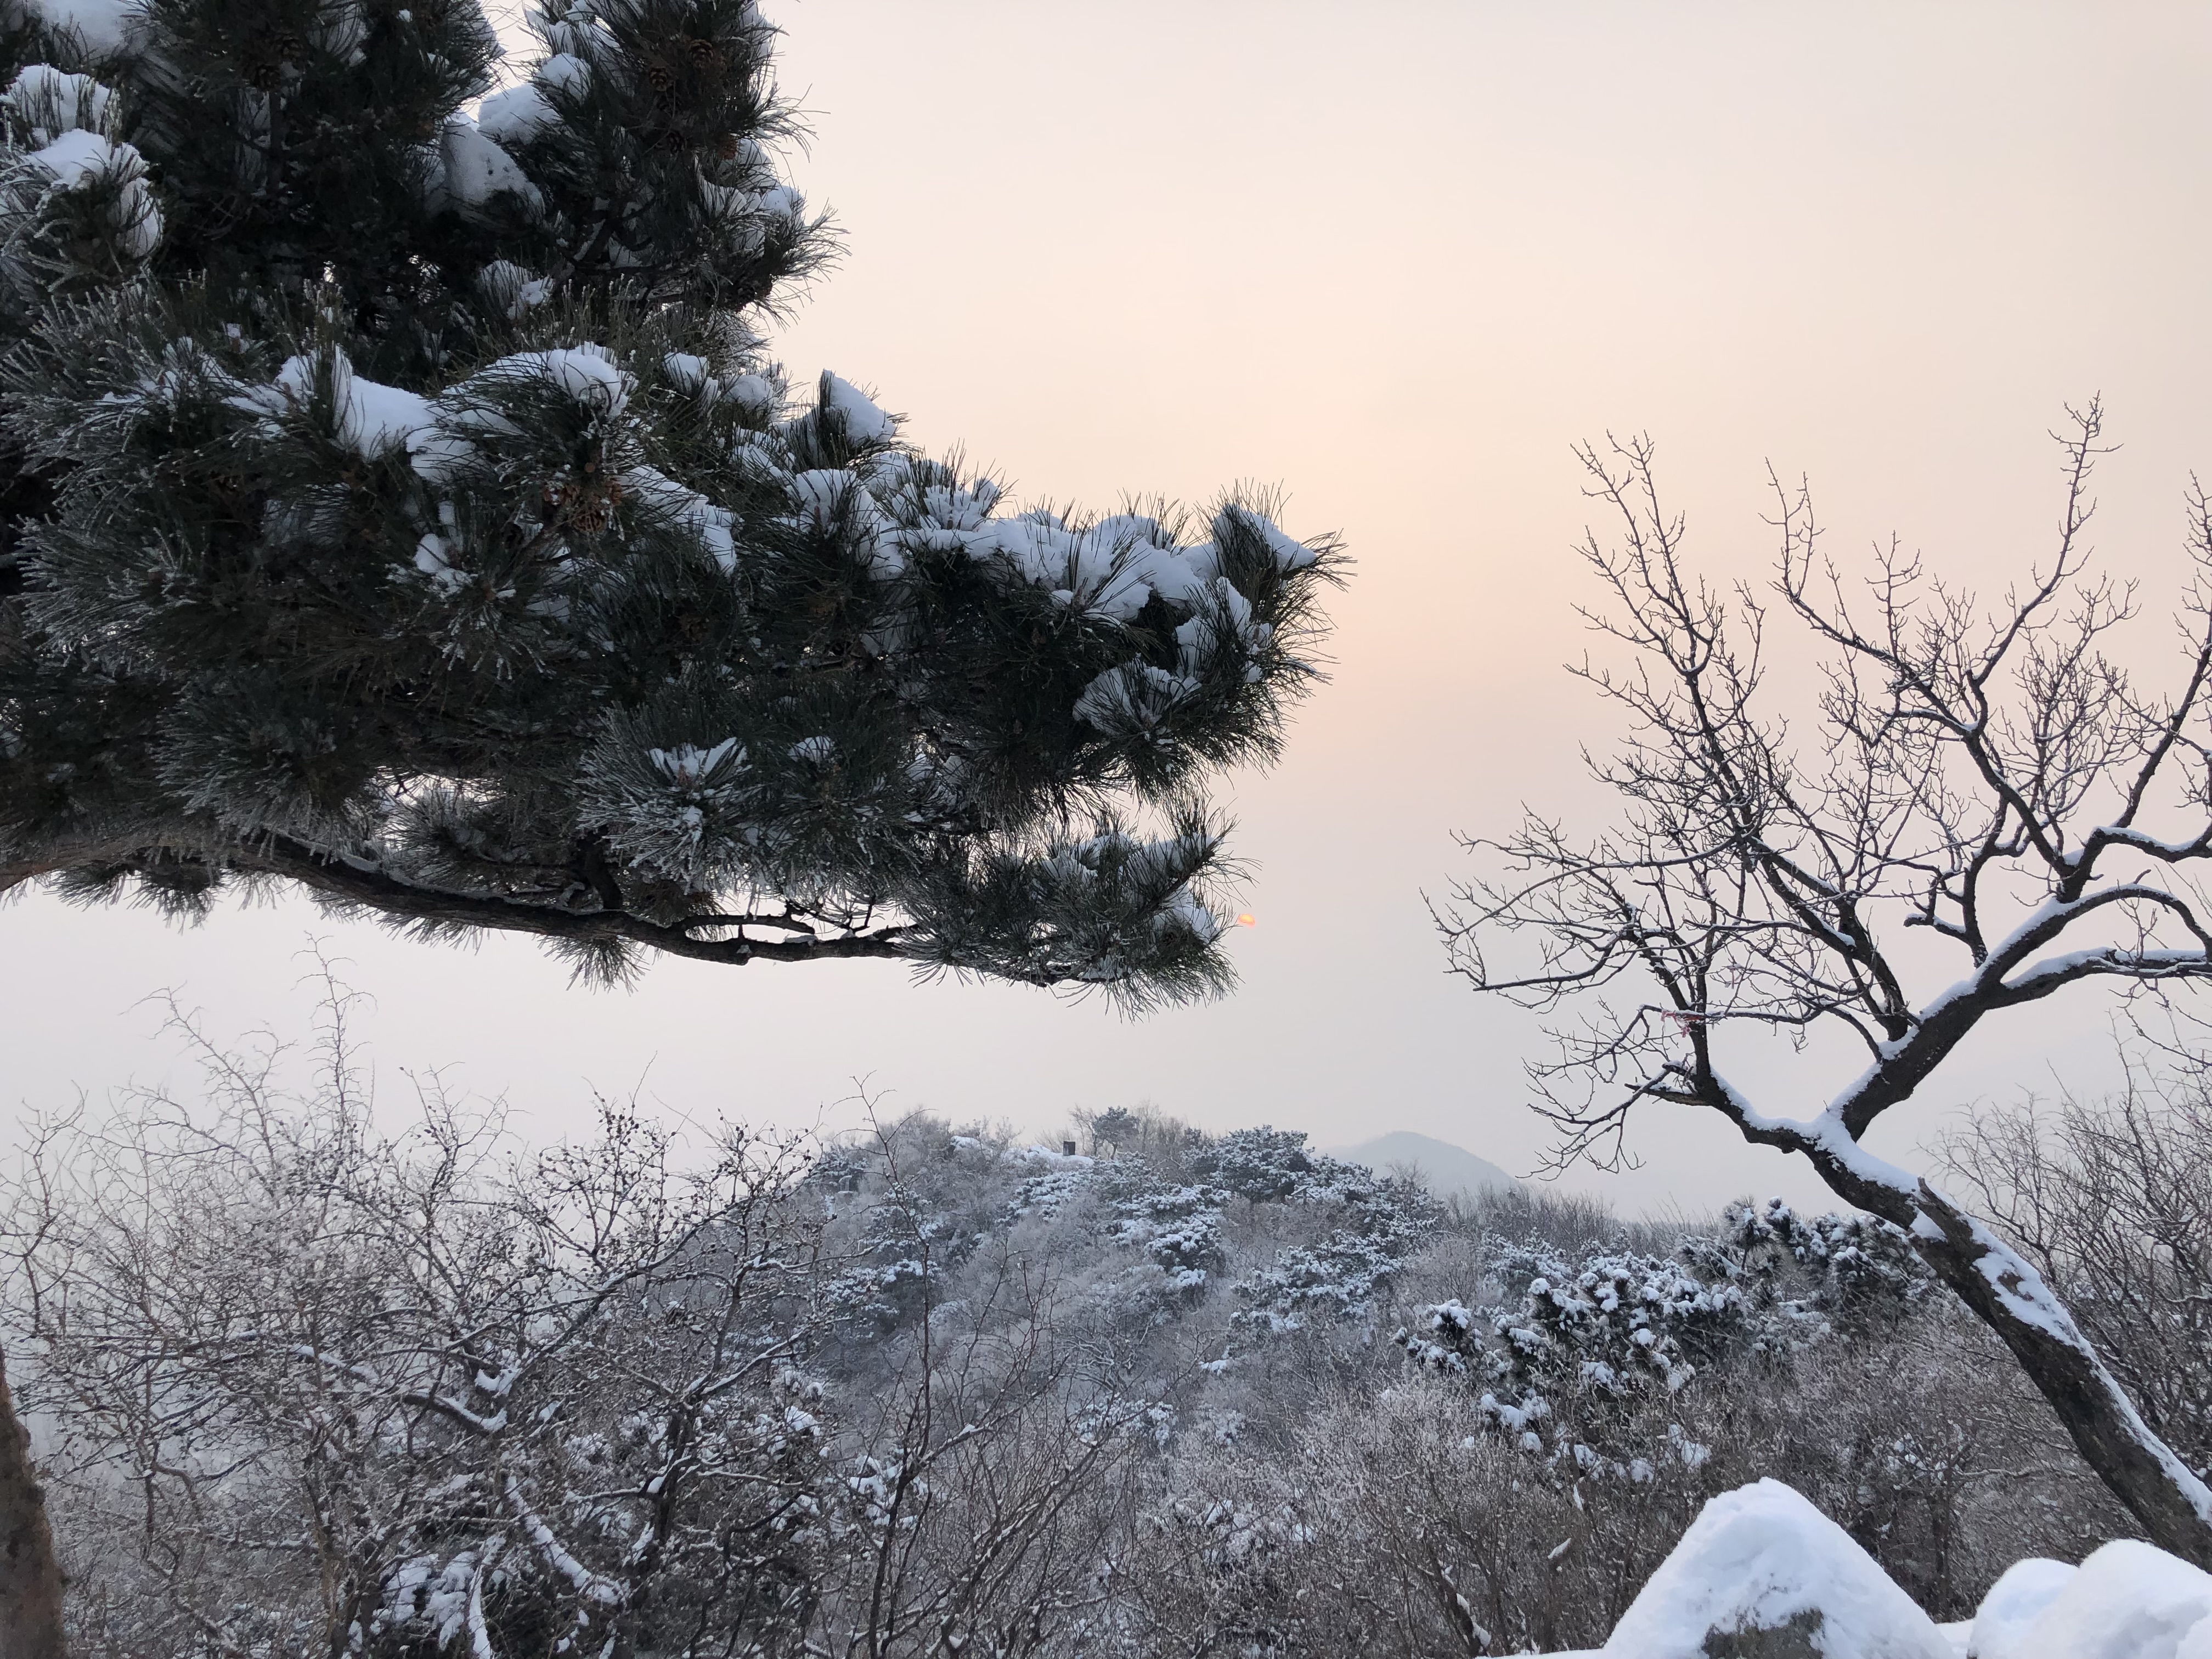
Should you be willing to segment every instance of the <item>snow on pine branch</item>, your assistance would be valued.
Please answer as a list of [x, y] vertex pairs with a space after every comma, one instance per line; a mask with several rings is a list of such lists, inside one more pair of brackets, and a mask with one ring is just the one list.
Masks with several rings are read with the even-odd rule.
[[1204, 794], [1224, 769], [1274, 758], [1291, 708], [1316, 683], [1322, 596], [1342, 572], [1334, 543], [1291, 538], [1265, 496], [1235, 495], [1196, 513], [1141, 504], [1104, 516], [1006, 501], [997, 483], [906, 443], [899, 416], [846, 375], [789, 384], [762, 330], [830, 243], [783, 168], [803, 131], [772, 70], [775, 31], [750, 3], [608, 0], [532, 15], [542, 52], [520, 82], [494, 90], [499, 45], [474, 0], [391, 15], [327, 7], [293, 29], [200, 28], [191, 7], [138, 13], [119, 34], [80, 4], [13, 9], [0, 113], [0, 411], [42, 485], [7, 530], [28, 572], [0, 600], [38, 649], [0, 716], [0, 870], [93, 900], [143, 890], [175, 915], [204, 915], [230, 882], [273, 878], [422, 936], [531, 933], [595, 982], [625, 982], [656, 951], [730, 964], [878, 957], [1160, 1002], [1218, 991], [1231, 978], [1218, 907], [1230, 868]]

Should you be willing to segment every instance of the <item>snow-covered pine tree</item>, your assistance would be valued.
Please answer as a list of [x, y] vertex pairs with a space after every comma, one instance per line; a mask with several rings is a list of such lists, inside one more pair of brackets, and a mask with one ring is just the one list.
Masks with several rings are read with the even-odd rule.
[[1001, 514], [992, 481], [902, 444], [896, 419], [835, 374], [793, 395], [758, 330], [825, 250], [825, 228], [775, 167], [794, 125], [771, 76], [772, 27], [744, 0], [589, 0], [531, 19], [543, 52], [520, 82], [494, 91], [501, 49], [475, 0], [0, 0], [0, 329], [6, 415], [0, 482], [0, 890], [42, 878], [77, 896], [132, 894], [190, 915], [228, 882], [275, 879], [433, 934], [501, 928], [540, 935], [593, 978], [620, 978], [657, 951], [724, 963], [872, 956], [1037, 984], [1101, 986], [1136, 1004], [1204, 994], [1226, 979], [1214, 906], [1223, 828], [1200, 794], [1212, 770], [1275, 752], [1287, 706], [1312, 679], [1319, 598], [1340, 562], [1333, 544], [1291, 540], [1259, 497], [1229, 498], [1208, 513]]

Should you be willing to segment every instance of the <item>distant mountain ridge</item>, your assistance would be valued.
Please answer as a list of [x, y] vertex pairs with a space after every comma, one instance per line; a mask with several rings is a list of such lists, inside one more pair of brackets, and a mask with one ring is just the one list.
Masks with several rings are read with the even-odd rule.
[[1326, 1149], [1331, 1156], [1366, 1165], [1385, 1174], [1398, 1166], [1415, 1165], [1432, 1193], [1441, 1200], [1457, 1193], [1472, 1199], [1486, 1192], [1519, 1190], [1520, 1182], [1504, 1170], [1459, 1146], [1414, 1132], [1395, 1131], [1351, 1146]]

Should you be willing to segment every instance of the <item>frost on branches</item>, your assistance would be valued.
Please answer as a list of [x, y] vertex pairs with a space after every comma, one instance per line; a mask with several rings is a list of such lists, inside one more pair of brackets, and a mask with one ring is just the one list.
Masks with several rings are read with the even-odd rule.
[[[1533, 812], [1504, 837], [1473, 842], [1493, 862], [1439, 917], [1455, 969], [1480, 989], [1562, 1016], [1548, 1032], [1553, 1052], [1532, 1069], [1539, 1108], [1559, 1130], [1556, 1159], [1619, 1162], [1630, 1116], [1652, 1099], [1715, 1111], [1749, 1142], [1803, 1156], [1836, 1196], [1900, 1230], [1921, 1259], [2007, 1345], [2093, 1466], [2151, 1539], [2186, 1559], [2212, 1566], [2212, 1491], [2160, 1437], [2028, 1257], [1929, 1180], [1877, 1154], [1868, 1141], [1876, 1122], [1913, 1100], [1983, 1024], [2083, 986], [2167, 999], [2212, 981], [2212, 940], [2197, 872], [2211, 858], [2212, 587], [2212, 496], [2191, 486], [2186, 546], [2198, 577], [2179, 605], [2179, 671], [2162, 690], [2136, 675], [2144, 653], [2118, 637], [2137, 612], [2130, 585], [2090, 570], [2091, 476], [2107, 447], [2094, 399], [2060, 434], [2065, 498], [2054, 553], [1991, 604], [1928, 569], [1894, 541], [1857, 571], [1830, 558], [1806, 487], [1775, 484], [1781, 547], [1767, 594], [1703, 582], [1686, 562], [1684, 520], [1663, 506], [1648, 438], [1582, 449], [1589, 495], [1605, 504], [1618, 540], [1586, 536], [1582, 553], [1609, 597], [1590, 622], [1635, 660], [1579, 671], [1623, 716], [1630, 735], [1594, 772], [1619, 808], [1611, 830], [1587, 840]], [[1852, 1053], [1800, 1117], [1731, 1072], [1741, 1037], [1847, 1036]], [[1813, 726], [1794, 723], [1776, 702], [1769, 624], [1802, 629], [1818, 664]]]
[[1721, 1363], [1778, 1362], [1915, 1304], [1934, 1282], [1899, 1231], [1871, 1217], [1801, 1217], [1779, 1200], [1730, 1207], [1717, 1234], [1685, 1236], [1672, 1259], [1616, 1249], [1572, 1260], [1540, 1242], [1492, 1239], [1492, 1267], [1508, 1304], [1485, 1321], [1457, 1298], [1423, 1308], [1394, 1338], [1417, 1367], [1465, 1381], [1478, 1391], [1486, 1423], [1500, 1437], [1572, 1481], [1595, 1477], [1646, 1485], [1668, 1467], [1697, 1469], [1711, 1452], [1670, 1422], [1658, 1436], [1664, 1403]]
[[43, 878], [78, 897], [130, 891], [191, 915], [229, 881], [277, 878], [431, 934], [500, 928], [539, 934], [592, 977], [621, 978], [655, 950], [725, 963], [870, 956], [1042, 985], [1105, 988], [1138, 1005], [1218, 988], [1222, 826], [1200, 794], [1215, 769], [1273, 755], [1289, 704], [1313, 683], [1319, 597], [1341, 565], [1332, 544], [1291, 539], [1257, 498], [1097, 517], [1010, 507], [991, 479], [916, 452], [868, 393], [835, 374], [791, 384], [757, 332], [789, 284], [819, 263], [826, 232], [775, 163], [795, 126], [770, 75], [771, 27], [732, 0], [599, 0], [532, 16], [542, 53], [519, 82], [494, 90], [498, 47], [477, 5], [195, 0], [146, 10], [72, 0], [0, 0], [0, 888]]
[[330, 1079], [307, 1107], [271, 1083], [272, 1056], [240, 1060], [210, 1110], [149, 1094], [97, 1128], [76, 1117], [40, 1127], [0, 1227], [26, 1247], [10, 1261], [11, 1335], [38, 1358], [31, 1401], [57, 1425], [47, 1461], [86, 1545], [86, 1620], [136, 1618], [150, 1651], [369, 1654], [634, 1651], [708, 1626], [741, 1651], [774, 1645], [809, 1617], [823, 1543], [839, 1513], [820, 1382], [805, 1367], [811, 1332], [806, 1284], [820, 1227], [795, 1193], [806, 1168], [798, 1149], [732, 1131], [678, 1159], [670, 1137], [628, 1111], [608, 1108], [592, 1141], [530, 1158], [505, 1139], [499, 1122], [429, 1091], [416, 1127], [387, 1139], [373, 1127], [365, 1082], [334, 1042]]

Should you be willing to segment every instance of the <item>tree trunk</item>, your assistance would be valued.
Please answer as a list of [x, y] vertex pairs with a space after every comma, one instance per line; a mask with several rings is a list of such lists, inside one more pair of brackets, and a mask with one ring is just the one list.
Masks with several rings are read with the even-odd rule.
[[1747, 1127], [1746, 1139], [1805, 1153], [1836, 1195], [1902, 1228], [1929, 1268], [2005, 1343], [2066, 1429], [2087, 1464], [2158, 1547], [2212, 1571], [2212, 1492], [2148, 1426], [2063, 1306], [2031, 1264], [1982, 1224], [1922, 1179], [1915, 1190], [1872, 1176], [1826, 1147]]
[[1911, 1229], [1912, 1243], [1934, 1271], [2007, 1345], [2064, 1425], [2085, 1460], [2160, 1548], [2212, 1571], [2212, 1492], [2147, 1425], [2064, 1308], [2028, 1262], [1981, 1224], [1923, 1182], [1917, 1205], [1924, 1223]]
[[28, 1432], [16, 1418], [4, 1374], [4, 1360], [0, 1360], [0, 1659], [63, 1659], [62, 1576], [56, 1559], [42, 1493], [31, 1460]]

